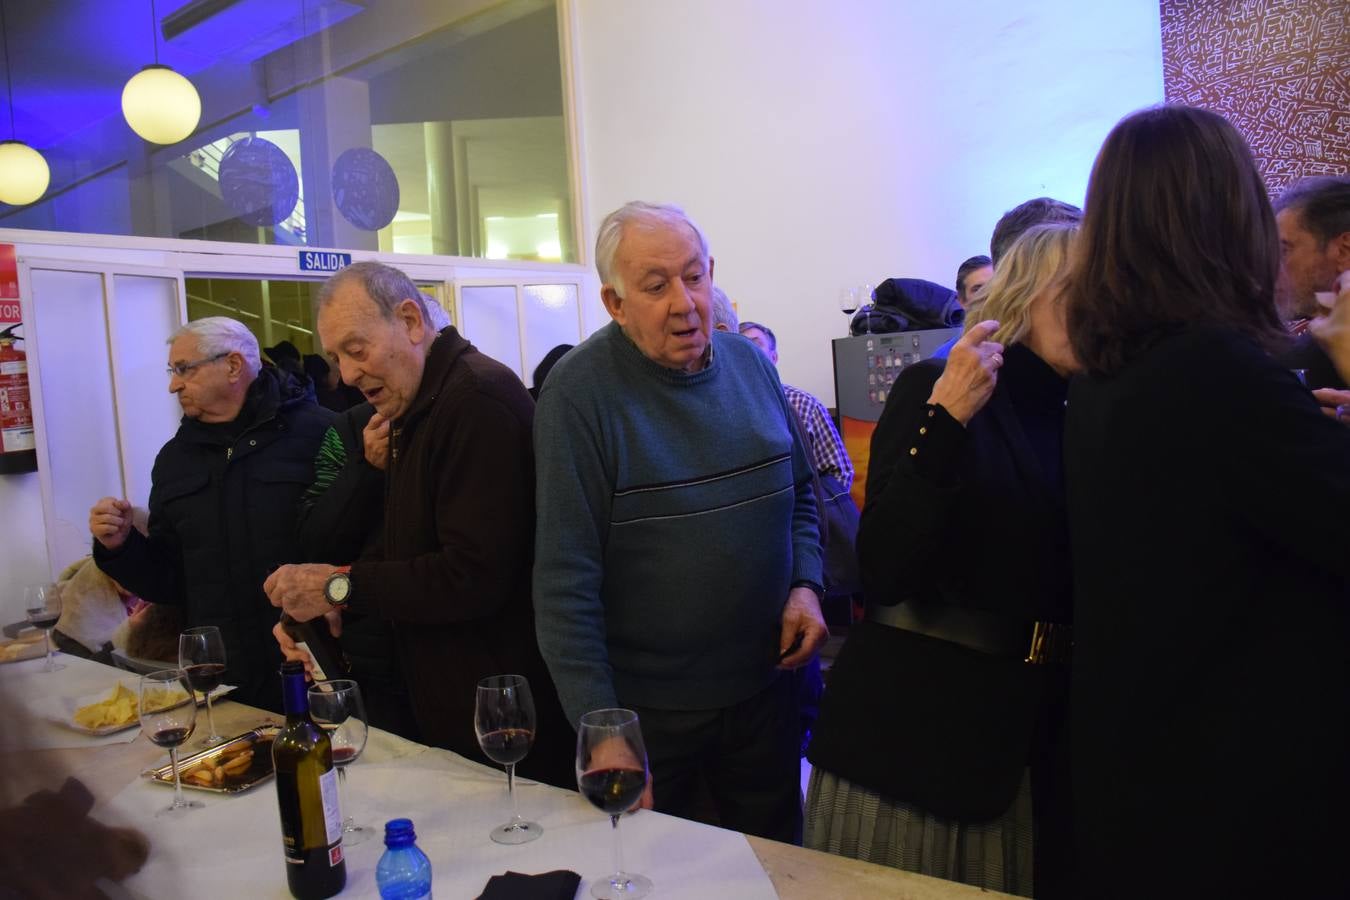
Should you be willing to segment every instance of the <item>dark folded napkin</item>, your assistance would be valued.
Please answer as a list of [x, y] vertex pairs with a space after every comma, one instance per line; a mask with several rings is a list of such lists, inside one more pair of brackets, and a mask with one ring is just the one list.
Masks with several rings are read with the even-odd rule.
[[574, 900], [581, 880], [577, 873], [566, 870], [557, 870], [534, 875], [512, 872], [491, 877], [478, 900]]

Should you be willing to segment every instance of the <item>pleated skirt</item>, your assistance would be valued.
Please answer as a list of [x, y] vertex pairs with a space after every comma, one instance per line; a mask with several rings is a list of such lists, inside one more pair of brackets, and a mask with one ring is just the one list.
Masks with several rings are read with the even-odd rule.
[[1000, 817], [987, 822], [970, 824], [938, 818], [919, 808], [890, 799], [819, 768], [812, 769], [805, 809], [804, 845], [810, 848], [1020, 896], [1032, 896], [1033, 883], [1032, 806], [1029, 773], [1025, 773], [1013, 803]]

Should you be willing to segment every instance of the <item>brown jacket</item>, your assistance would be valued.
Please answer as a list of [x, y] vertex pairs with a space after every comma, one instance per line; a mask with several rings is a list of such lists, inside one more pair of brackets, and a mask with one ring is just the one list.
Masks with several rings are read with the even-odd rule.
[[417, 396], [404, 416], [392, 423], [390, 459], [386, 474], [384, 527], [376, 556], [353, 563], [351, 610], [383, 616], [393, 623], [400, 659], [422, 737], [426, 742], [484, 762], [473, 727], [476, 681], [490, 675], [513, 673], [529, 678], [539, 719], [535, 746], [520, 768], [527, 775], [572, 787], [574, 736], [563, 715], [535, 642], [530, 580], [534, 527], [534, 462], [531, 437], [534, 404], [515, 373], [478, 351], [449, 326], [432, 343]]

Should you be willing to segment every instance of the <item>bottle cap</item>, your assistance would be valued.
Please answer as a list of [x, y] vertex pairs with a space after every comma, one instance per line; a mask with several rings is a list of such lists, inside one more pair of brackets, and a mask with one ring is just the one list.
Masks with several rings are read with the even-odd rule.
[[304, 674], [304, 667], [303, 663], [296, 661], [284, 661], [280, 669], [282, 677], [288, 676]]
[[411, 845], [415, 842], [416, 838], [413, 822], [405, 817], [387, 821], [385, 828], [385, 845], [391, 848]]

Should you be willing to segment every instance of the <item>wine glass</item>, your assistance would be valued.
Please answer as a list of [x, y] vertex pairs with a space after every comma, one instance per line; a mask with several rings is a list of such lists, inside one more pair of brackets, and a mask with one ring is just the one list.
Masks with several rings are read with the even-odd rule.
[[644, 876], [624, 871], [618, 827], [620, 816], [640, 800], [647, 782], [647, 758], [637, 713], [626, 709], [605, 709], [586, 713], [581, 717], [577, 741], [576, 770], [579, 790], [583, 796], [610, 816], [614, 838], [614, 873], [596, 880], [591, 889], [592, 896], [601, 900], [643, 897], [653, 889], [653, 882]]
[[857, 292], [855, 288], [847, 287], [840, 289], [838, 302], [840, 310], [849, 317], [850, 329], [854, 314], [856, 313], [858, 306]]
[[40, 671], [51, 672], [62, 670], [65, 666], [54, 661], [54, 653], [51, 640], [51, 633], [60, 618], [62, 609], [60, 593], [54, 585], [30, 585], [25, 588], [25, 610], [29, 623], [43, 631], [46, 649], [46, 662]]
[[182, 669], [162, 669], [143, 675], [140, 680], [138, 700], [139, 719], [144, 732], [153, 743], [169, 750], [174, 780], [174, 799], [171, 805], [158, 811], [155, 816], [178, 816], [189, 810], [202, 807], [201, 801], [184, 801], [178, 769], [177, 748], [186, 742], [195, 729], [197, 706], [188, 677]]
[[204, 695], [207, 707], [210, 732], [201, 744], [207, 747], [223, 743], [226, 739], [218, 733], [214, 721], [211, 694], [219, 685], [226, 669], [226, 655], [222, 636], [217, 626], [202, 626], [188, 629], [181, 634], [179, 640], [179, 665], [187, 675], [193, 690]]
[[536, 839], [542, 835], [542, 825], [520, 817], [514, 786], [514, 766], [528, 754], [533, 741], [536, 724], [534, 704], [527, 678], [519, 675], [500, 675], [486, 677], [478, 682], [475, 707], [475, 730], [481, 749], [490, 759], [504, 766], [507, 774], [507, 785], [513, 813], [510, 821], [493, 829], [489, 835], [494, 842], [505, 844], [522, 844]]
[[863, 315], [865, 334], [871, 334], [870, 321], [870, 313], [875, 305], [873, 284], [865, 283], [856, 288], [857, 297], [859, 308]]
[[[332, 747], [333, 762], [338, 771], [340, 795], [344, 792], [347, 766], [362, 754], [368, 735], [368, 721], [358, 683], [348, 678], [316, 682], [307, 690], [311, 717], [329, 736]], [[367, 841], [374, 832], [373, 826], [356, 824], [353, 816], [347, 815], [343, 822], [343, 844], [351, 846]], [[345, 803], [340, 802], [340, 808], [348, 808]]]

